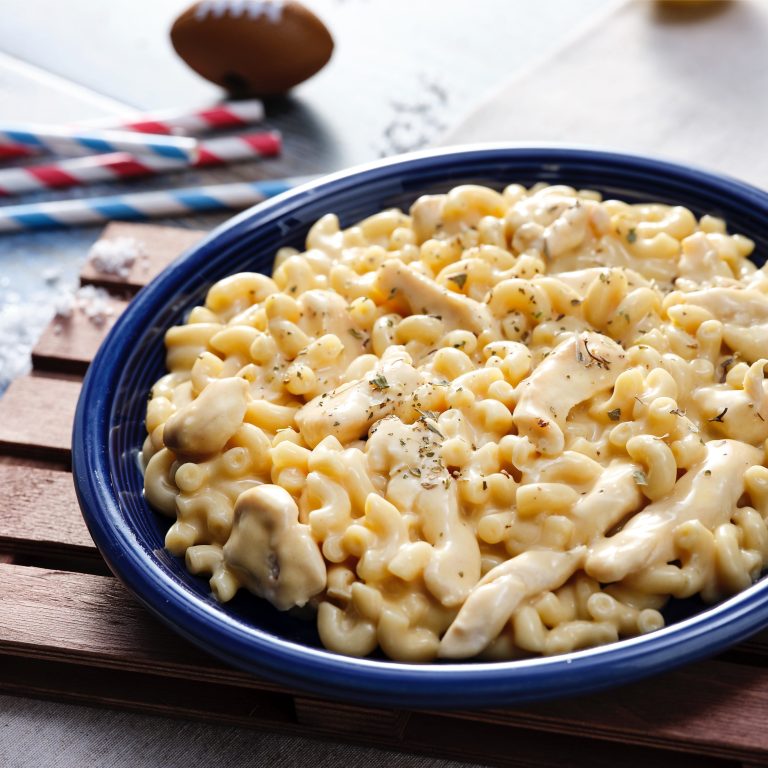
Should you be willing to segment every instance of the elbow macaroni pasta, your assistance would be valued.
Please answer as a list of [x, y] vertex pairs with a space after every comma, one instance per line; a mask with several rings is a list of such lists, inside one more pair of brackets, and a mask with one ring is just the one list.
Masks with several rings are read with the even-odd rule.
[[174, 518], [165, 543], [195, 573], [208, 574], [214, 596], [226, 602], [243, 586], [283, 610], [308, 605], [315, 609], [320, 639], [330, 650], [363, 657], [377, 649], [401, 661], [561, 653], [659, 629], [666, 600], [699, 594], [710, 602], [750, 586], [768, 562], [768, 383], [768, 273], [747, 260], [754, 244], [709, 215], [698, 220], [685, 208], [652, 203], [633, 205], [562, 186], [509, 187], [502, 192], [468, 185], [417, 200], [408, 213], [386, 210], [342, 231], [335, 216], [325, 215], [309, 232], [305, 252], [281, 249], [272, 275], [238, 273], [211, 286], [206, 301], [166, 335], [168, 373], [152, 387], [144, 452], [146, 498], [157, 510]]

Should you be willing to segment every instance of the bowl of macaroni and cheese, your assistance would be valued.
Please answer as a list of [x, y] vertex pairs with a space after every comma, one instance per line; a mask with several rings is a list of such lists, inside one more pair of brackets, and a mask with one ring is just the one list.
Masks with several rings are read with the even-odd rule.
[[715, 653], [768, 623], [768, 584], [760, 579], [768, 561], [768, 274], [761, 266], [768, 251], [768, 194], [729, 178], [655, 159], [563, 147], [492, 146], [421, 153], [330, 176], [263, 203], [220, 227], [143, 290], [114, 326], [86, 376], [76, 418], [72, 462], [80, 502], [94, 539], [112, 569], [153, 613], [189, 639], [236, 666], [323, 695], [376, 704], [420, 706], [491, 706], [595, 690]]

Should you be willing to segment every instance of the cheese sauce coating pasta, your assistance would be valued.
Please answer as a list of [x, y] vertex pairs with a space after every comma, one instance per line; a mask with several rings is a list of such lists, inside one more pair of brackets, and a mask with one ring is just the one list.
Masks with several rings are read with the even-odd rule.
[[417, 200], [408, 213], [388, 209], [342, 231], [334, 214], [319, 219], [307, 237], [306, 250], [281, 249], [272, 274], [240, 273], [217, 282], [184, 324], [166, 332], [168, 373], [154, 385], [146, 414], [145, 496], [156, 509], [175, 518], [165, 544], [195, 574], [207, 574], [215, 597], [227, 602], [242, 586], [283, 610], [307, 605], [315, 609], [320, 639], [332, 651], [361, 657], [379, 648], [391, 659], [419, 662], [440, 658], [504, 658], [568, 652], [659, 629], [666, 600], [699, 594], [709, 602], [744, 589], [758, 578], [768, 559], [768, 384], [768, 273], [747, 260], [754, 243], [727, 232], [723, 220], [656, 203], [632, 205], [566, 186], [509, 186], [503, 192], [467, 185]]

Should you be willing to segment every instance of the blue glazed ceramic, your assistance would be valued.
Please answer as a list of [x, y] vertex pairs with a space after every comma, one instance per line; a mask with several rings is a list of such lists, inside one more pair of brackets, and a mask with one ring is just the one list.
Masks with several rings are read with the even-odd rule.
[[170, 326], [182, 322], [186, 312], [202, 300], [211, 283], [238, 270], [269, 271], [275, 251], [282, 246], [301, 246], [311, 223], [327, 212], [337, 213], [344, 227], [383, 208], [410, 205], [420, 194], [444, 191], [460, 183], [480, 183], [500, 188], [513, 181], [527, 185], [540, 181], [597, 189], [605, 195], [632, 202], [649, 200], [683, 204], [699, 215], [710, 213], [727, 219], [730, 229], [756, 240], [756, 260], [762, 264], [768, 254], [768, 193], [728, 178], [658, 160], [592, 150], [515, 145], [466, 148], [416, 154], [324, 178], [252, 208], [223, 225], [140, 292], [110, 332], [88, 371], [78, 406], [73, 439], [73, 467], [79, 500], [91, 534], [111, 569], [155, 615], [191, 641], [237, 667], [316, 694], [375, 705], [418, 707], [488, 707], [592, 691], [629, 681], [713, 654], [768, 624], [768, 582], [764, 581], [711, 608], [692, 601], [673, 603], [667, 617], [671, 624], [658, 632], [595, 649], [555, 657], [497, 663], [401, 664], [378, 658], [350, 659], [325, 651], [320, 645], [313, 624], [280, 613], [264, 601], [243, 593], [225, 607], [214, 602], [205, 580], [189, 575], [182, 562], [162, 549], [168, 522], [145, 504], [137, 455], [143, 440], [146, 398], [151, 385], [164, 371], [163, 333]]

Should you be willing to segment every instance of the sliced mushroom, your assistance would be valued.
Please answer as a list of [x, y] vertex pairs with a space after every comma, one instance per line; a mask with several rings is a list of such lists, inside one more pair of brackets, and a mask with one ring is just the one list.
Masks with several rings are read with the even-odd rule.
[[[239, 496], [235, 506], [235, 517], [232, 532], [223, 549], [223, 561], [219, 570], [225, 570], [235, 577], [238, 583], [257, 595], [265, 598], [280, 610], [303, 605], [326, 587], [326, 567], [318, 546], [312, 538], [309, 526], [298, 523], [298, 507], [289, 493], [280, 486], [265, 484], [246, 491]], [[214, 592], [221, 577], [217, 570], [211, 581]]]
[[237, 432], [243, 421], [248, 401], [248, 384], [244, 379], [237, 377], [214, 379], [205, 387], [198, 397], [172, 415], [165, 424], [163, 438], [165, 445], [176, 453], [186, 456], [195, 457], [204, 456], [221, 451], [229, 439]]

